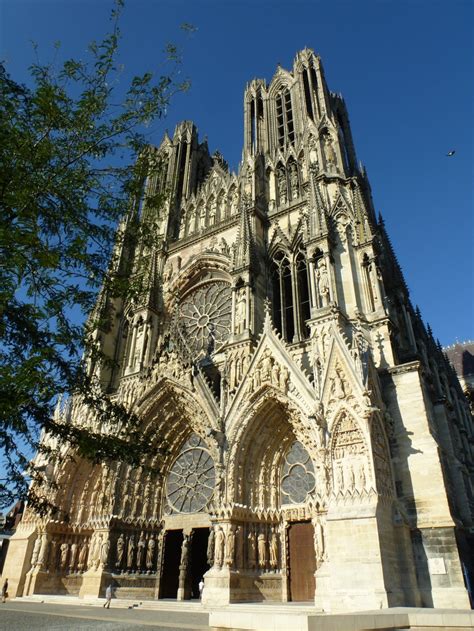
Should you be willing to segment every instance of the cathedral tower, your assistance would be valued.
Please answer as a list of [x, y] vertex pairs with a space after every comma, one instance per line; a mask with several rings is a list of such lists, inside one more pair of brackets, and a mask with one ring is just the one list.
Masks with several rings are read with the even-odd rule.
[[[244, 146], [238, 173], [231, 173], [219, 152], [211, 155], [191, 122], [183, 122], [150, 153], [155, 159], [133, 219], [151, 227], [153, 242], [136, 242], [117, 258], [131, 276], [143, 274], [141, 297], [126, 305], [103, 292], [96, 308], [110, 308], [115, 315], [113, 326], [96, 334], [99, 346], [116, 363], [113, 369], [94, 366], [105, 392], [132, 408], [166, 449], [137, 470], [116, 462], [97, 466], [75, 459], [54, 465], [49, 496], [67, 516], [64, 522], [41, 520], [30, 510], [13, 538], [6, 567], [14, 591], [25, 594], [62, 592], [98, 595], [112, 576], [121, 593], [144, 598], [191, 598], [204, 574], [204, 602], [208, 605], [257, 600], [312, 600], [324, 611], [346, 611], [394, 606], [470, 607], [463, 576], [473, 582], [472, 558], [474, 434], [469, 408], [450, 365], [412, 302], [381, 217], [377, 219], [365, 170], [357, 161], [344, 99], [328, 90], [320, 58], [307, 48], [297, 55], [291, 71], [278, 67], [270, 83], [258, 78], [247, 84], [244, 95]], [[91, 417], [76, 400], [57, 413], [72, 423], [89, 423]]]

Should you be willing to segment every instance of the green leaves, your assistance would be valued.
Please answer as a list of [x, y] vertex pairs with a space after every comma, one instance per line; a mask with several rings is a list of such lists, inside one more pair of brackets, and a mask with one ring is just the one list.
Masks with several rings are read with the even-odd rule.
[[[14, 81], [0, 64], [0, 444], [7, 477], [0, 481], [0, 508], [8, 506], [15, 497], [27, 495], [28, 481], [24, 468], [38, 481], [42, 474], [27, 464], [43, 431], [74, 447], [79, 455], [96, 460], [116, 458], [138, 463], [153, 441], [137, 429], [139, 421], [119, 405], [110, 401], [81, 358], [105, 364], [111, 361], [97, 349], [96, 336], [110, 325], [111, 312], [100, 301], [93, 311], [98, 291], [127, 300], [140, 296], [140, 275], [130, 284], [124, 253], [134, 248], [137, 240], [151, 244], [155, 238], [149, 227], [142, 229], [137, 219], [145, 178], [150, 169], [151, 153], [146, 150], [146, 126], [164, 115], [173, 95], [185, 87], [176, 81], [174, 69], [180, 58], [176, 46], [168, 49], [174, 65], [167, 74], [156, 77], [148, 71], [133, 78], [127, 89], [120, 89], [122, 69], [117, 61], [120, 32], [118, 26], [124, 2], [116, 0], [111, 14], [112, 30], [102, 41], [90, 44], [88, 58], [81, 60], [68, 59], [60, 66], [33, 64], [30, 69], [31, 81], [27, 87]], [[53, 409], [60, 392], [75, 396], [91, 409], [99, 430], [53, 419]], [[149, 202], [159, 213], [162, 197]], [[116, 231], [118, 223], [127, 222], [127, 232]], [[83, 317], [90, 313], [86, 330], [82, 328]], [[130, 445], [129, 435], [135, 436], [135, 446]]]

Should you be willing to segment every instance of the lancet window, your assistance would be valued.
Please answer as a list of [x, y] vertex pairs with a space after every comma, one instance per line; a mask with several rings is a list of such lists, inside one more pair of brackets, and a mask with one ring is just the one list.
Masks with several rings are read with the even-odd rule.
[[310, 316], [310, 306], [308, 276], [307, 264], [303, 252], [298, 252], [291, 262], [288, 256], [283, 251], [278, 251], [273, 258], [271, 266], [272, 299], [273, 309], [273, 320], [277, 329], [286, 341], [291, 342], [306, 338], [310, 332], [306, 323]]
[[290, 92], [286, 89], [277, 96], [276, 101], [277, 129], [277, 134], [279, 146], [282, 147], [289, 144], [293, 145], [295, 140], [293, 114], [291, 98]]

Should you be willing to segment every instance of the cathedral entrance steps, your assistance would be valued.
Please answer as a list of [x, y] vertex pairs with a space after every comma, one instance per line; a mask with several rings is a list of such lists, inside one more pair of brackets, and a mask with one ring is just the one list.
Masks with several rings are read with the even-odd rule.
[[[176, 611], [183, 612], [193, 612], [203, 614], [207, 612], [199, 601], [156, 600], [146, 601], [138, 599], [126, 599], [112, 598], [112, 604], [113, 608], [134, 608], [152, 610]], [[29, 596], [15, 598], [13, 602], [37, 603], [58, 604], [80, 606], [103, 606], [106, 598], [81, 598], [73, 596], [49, 595], [36, 594]]]
[[209, 625], [213, 631], [357, 631], [398, 631], [402, 629], [410, 629], [414, 631], [466, 631], [474, 629], [474, 610], [459, 610], [412, 608], [398, 608], [341, 614], [326, 614], [299, 604], [284, 606], [280, 604], [259, 603], [254, 605], [236, 604], [210, 611]]

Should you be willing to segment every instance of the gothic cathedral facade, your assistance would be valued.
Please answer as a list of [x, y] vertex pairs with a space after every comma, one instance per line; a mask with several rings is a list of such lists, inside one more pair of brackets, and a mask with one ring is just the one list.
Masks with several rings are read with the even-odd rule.
[[[113, 309], [113, 327], [97, 333], [97, 343], [114, 361], [99, 374], [103, 389], [135, 411], [145, 428], [152, 428], [164, 449], [153, 461], [134, 469], [122, 463], [93, 464], [68, 457], [50, 469], [52, 499], [69, 518], [48, 520], [28, 511], [10, 543], [5, 569], [13, 595], [50, 594], [101, 595], [112, 579], [119, 596], [146, 599], [199, 597], [199, 582], [204, 578], [203, 602], [209, 606], [242, 601], [311, 601], [323, 611], [347, 611], [395, 606], [470, 607], [466, 584], [473, 580], [472, 558], [474, 430], [469, 408], [450, 365], [410, 301], [408, 291], [381, 218], [376, 218], [366, 173], [357, 161], [344, 100], [328, 90], [320, 58], [307, 48], [297, 55], [291, 72], [279, 67], [270, 83], [253, 79], [244, 94], [244, 148], [238, 174], [231, 173], [219, 152], [211, 155], [191, 122], [183, 122], [152, 151], [161, 167], [149, 175], [137, 216], [141, 222], [154, 221], [154, 244], [137, 243], [135, 249], [121, 252], [133, 275], [140, 265], [148, 289], [141, 299], [126, 304], [102, 293], [97, 308]], [[90, 423], [81, 403], [74, 401], [56, 412], [70, 423]], [[148, 208], [146, 201], [158, 192], [166, 197], [158, 215]]]

